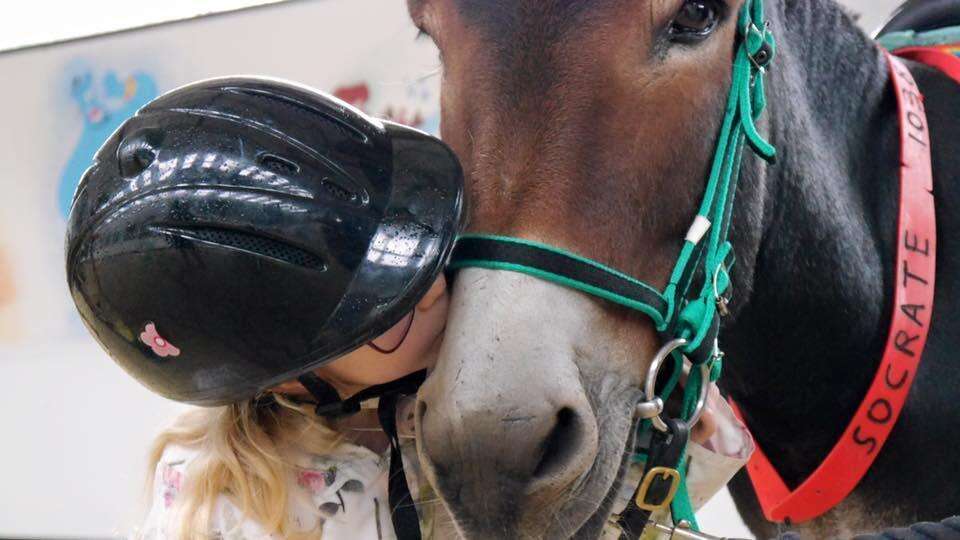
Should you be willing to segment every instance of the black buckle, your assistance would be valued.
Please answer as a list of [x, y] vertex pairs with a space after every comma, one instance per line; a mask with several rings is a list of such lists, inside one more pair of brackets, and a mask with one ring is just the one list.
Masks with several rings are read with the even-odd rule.
[[758, 71], [764, 71], [766, 67], [771, 61], [773, 56], [772, 52], [772, 48], [768, 42], [764, 41], [760, 49], [753, 54], [747, 56]]
[[335, 418], [351, 415], [360, 411], [360, 404], [358, 401], [344, 400], [317, 404], [315, 408], [315, 414], [322, 417]]
[[338, 417], [354, 414], [360, 411], [362, 402], [377, 397], [390, 393], [397, 393], [409, 395], [416, 394], [426, 375], [426, 370], [421, 370], [384, 384], [369, 387], [346, 399], [342, 399], [334, 388], [311, 372], [301, 375], [298, 379], [304, 386], [316, 399], [315, 413], [319, 416], [328, 417]]
[[745, 38], [749, 49], [751, 38], [759, 41], [760, 45], [758, 49], [752, 52], [748, 51], [747, 56], [750, 61], [757, 70], [763, 72], [773, 58], [773, 49], [769, 38], [769, 23], [765, 22], [762, 28], [751, 22], [748, 27], [747, 31], [749, 35]]

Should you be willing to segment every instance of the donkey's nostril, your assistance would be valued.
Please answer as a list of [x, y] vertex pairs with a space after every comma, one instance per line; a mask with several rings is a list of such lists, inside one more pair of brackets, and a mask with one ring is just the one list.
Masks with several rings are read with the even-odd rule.
[[555, 423], [542, 445], [543, 449], [540, 460], [533, 473], [534, 478], [544, 479], [558, 474], [571, 463], [582, 449], [584, 431], [581, 419], [575, 410], [569, 407], [562, 407], [557, 411]]

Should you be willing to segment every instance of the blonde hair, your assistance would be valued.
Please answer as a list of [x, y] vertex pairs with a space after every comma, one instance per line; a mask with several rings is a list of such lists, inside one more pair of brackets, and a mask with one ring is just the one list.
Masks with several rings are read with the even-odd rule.
[[277, 534], [284, 538], [320, 538], [320, 530], [302, 532], [291, 521], [291, 503], [295, 495], [288, 488], [290, 475], [297, 467], [286, 457], [293, 448], [312, 453], [321, 454], [331, 451], [339, 444], [341, 437], [315, 415], [309, 406], [296, 404], [276, 394], [273, 404], [265, 405], [252, 400], [222, 407], [192, 410], [182, 415], [155, 439], [150, 453], [147, 484], [148, 494], [153, 492], [154, 472], [166, 448], [173, 444], [197, 450], [199, 455], [191, 461], [186, 472], [186, 479], [171, 508], [168, 537], [180, 540], [208, 539], [212, 537], [211, 519], [219, 497], [224, 495], [235, 504], [245, 518], [254, 520], [269, 534]]

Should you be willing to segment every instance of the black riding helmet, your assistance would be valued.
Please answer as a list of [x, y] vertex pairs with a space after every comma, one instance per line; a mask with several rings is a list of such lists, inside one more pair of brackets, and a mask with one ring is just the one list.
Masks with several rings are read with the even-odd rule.
[[219, 405], [252, 398], [267, 388], [307, 373], [385, 332], [413, 308], [444, 267], [460, 226], [463, 190], [461, 168], [453, 153], [440, 140], [408, 127], [372, 119], [339, 100], [308, 88], [270, 79], [237, 77], [203, 81], [174, 90], [154, 100], [121, 126], [100, 149], [77, 188], [69, 218], [66, 241], [67, 276], [72, 296], [88, 329], [121, 367], [154, 392], [175, 400], [201, 405]]

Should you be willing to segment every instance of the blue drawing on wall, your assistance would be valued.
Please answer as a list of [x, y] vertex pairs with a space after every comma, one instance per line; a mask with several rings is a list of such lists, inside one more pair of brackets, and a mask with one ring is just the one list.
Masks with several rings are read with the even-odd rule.
[[61, 215], [67, 216], [74, 191], [83, 173], [91, 164], [94, 155], [101, 145], [117, 128], [124, 121], [130, 117], [142, 106], [157, 96], [157, 86], [152, 76], [142, 72], [136, 72], [121, 80], [114, 71], [105, 72], [98, 86], [94, 81], [94, 76], [91, 70], [86, 70], [71, 79], [70, 90], [72, 99], [79, 108], [83, 118], [83, 128], [81, 136], [61, 176], [58, 192], [58, 202]]
[[421, 82], [420, 84], [411, 86], [408, 90], [408, 94], [409, 98], [419, 104], [423, 111], [420, 122], [419, 129], [438, 137], [440, 136], [440, 129], [441, 117], [439, 97], [434, 95], [431, 86]]

